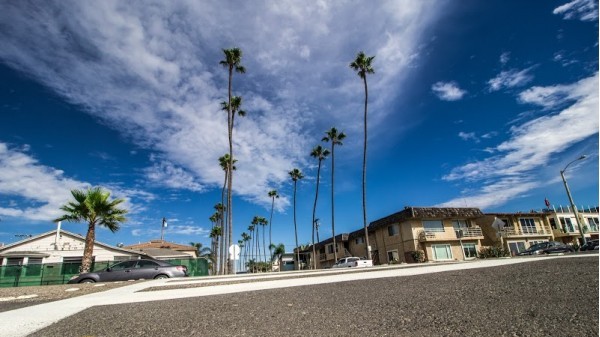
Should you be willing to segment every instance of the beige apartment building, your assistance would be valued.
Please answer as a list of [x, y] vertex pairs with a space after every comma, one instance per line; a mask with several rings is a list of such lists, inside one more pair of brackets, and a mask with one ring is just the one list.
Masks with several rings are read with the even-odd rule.
[[[482, 245], [483, 233], [476, 220], [484, 215], [478, 208], [446, 208], [424, 207], [407, 207], [403, 210], [370, 223], [368, 230], [372, 256], [374, 264], [383, 264], [409, 262], [414, 262], [412, 252], [421, 251], [427, 261], [451, 261], [475, 258]], [[336, 236], [337, 255], [338, 259], [347, 256], [366, 257], [364, 227], [348, 234], [344, 233]], [[333, 251], [333, 240], [330, 238], [315, 245], [318, 253], [317, 268], [329, 268], [335, 263]], [[306, 253], [310, 256], [311, 247]]]
[[[569, 244], [575, 244], [580, 236], [574, 213], [562, 208], [537, 211], [509, 213], [483, 213], [477, 208], [408, 207], [403, 210], [370, 223], [368, 227], [369, 242], [374, 264], [407, 263], [414, 262], [413, 252], [421, 252], [426, 261], [443, 261], [466, 260], [475, 258], [482, 247], [501, 245], [506, 248], [514, 255], [525, 250], [535, 243], [553, 240]], [[366, 257], [366, 246], [363, 227], [350, 233], [344, 233], [336, 235], [337, 259], [348, 256]], [[599, 221], [598, 207], [578, 211], [585, 238], [598, 239]], [[317, 268], [329, 268], [335, 263], [333, 251], [333, 239], [329, 238], [316, 244], [317, 256]], [[312, 246], [304, 252], [307, 261], [312, 261]]]

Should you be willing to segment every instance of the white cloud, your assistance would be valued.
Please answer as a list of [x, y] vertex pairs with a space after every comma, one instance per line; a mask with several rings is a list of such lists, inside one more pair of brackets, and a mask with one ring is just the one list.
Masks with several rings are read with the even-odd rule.
[[[361, 111], [362, 82], [347, 66], [359, 50], [376, 56], [374, 66], [377, 73], [369, 78], [369, 88], [378, 93], [370, 104], [370, 125], [376, 128], [391, 111], [386, 102], [398, 94], [397, 86], [405, 77], [405, 69], [418, 59], [422, 33], [443, 9], [439, 4], [424, 2], [391, 2], [381, 6], [365, 6], [359, 2], [322, 2], [300, 3], [294, 1], [239, 3], [234, 6], [223, 6], [220, 1], [186, 2], [149, 1], [144, 3], [113, 1], [89, 2], [64, 0], [38, 6], [27, 2], [11, 2], [4, 5], [0, 17], [5, 24], [0, 34], [0, 59], [5, 63], [31, 76], [117, 130], [141, 148], [155, 152], [167, 164], [157, 163], [146, 171], [157, 179], [175, 171], [175, 178], [162, 180], [167, 186], [197, 190], [221, 185], [223, 174], [216, 160], [227, 151], [226, 119], [218, 104], [226, 97], [227, 74], [218, 63], [222, 58], [221, 48], [240, 47], [244, 53], [242, 63], [247, 69], [246, 75], [234, 75], [233, 93], [243, 96], [247, 117], [237, 119], [234, 134], [234, 156], [238, 161], [234, 182], [235, 193], [252, 201], [269, 205], [264, 192], [287, 182], [287, 170], [305, 165], [307, 148], [332, 124], [349, 132], [360, 129], [359, 125], [345, 118], [347, 111]], [[289, 204], [286, 198], [281, 198], [281, 205]], [[222, 25], [233, 21], [236, 25]]]
[[164, 161], [156, 162], [156, 159], [153, 159], [154, 165], [145, 169], [144, 172], [147, 179], [154, 183], [159, 184], [176, 189], [186, 189], [192, 191], [200, 192], [204, 190], [203, 186], [198, 182], [197, 182], [195, 177], [185, 170], [179, 167], [174, 166], [172, 163]]
[[437, 82], [432, 85], [432, 91], [442, 100], [450, 101], [454, 101], [462, 99], [467, 92], [467, 91], [461, 89], [456, 82]]
[[[72, 198], [70, 191], [74, 189], [88, 189], [91, 184], [66, 177], [63, 171], [41, 164], [34, 158], [18, 150], [10, 149], [6, 143], [0, 143], [0, 195], [19, 196], [28, 201], [20, 203], [11, 201], [7, 207], [0, 207], [0, 216], [20, 217], [31, 220], [51, 221], [62, 214], [59, 208]], [[126, 199], [123, 206], [133, 213], [141, 206], [131, 201], [135, 199], [149, 200], [153, 199], [153, 195], [143, 191], [131, 189], [126, 189], [108, 185], [104, 186], [111, 192], [113, 197]]]
[[[163, 231], [165, 235], [187, 235], [197, 237], [197, 236], [206, 237], [210, 234], [210, 230], [202, 227], [190, 225], [173, 225], [169, 224], [167, 228]], [[160, 235], [161, 231], [160, 229], [147, 229], [149, 228], [142, 229], [138, 229], [140, 228], [131, 230], [131, 234], [134, 236], [145, 236], [156, 237]]]
[[583, 21], [597, 21], [598, 17], [598, 9], [597, 2], [593, 0], [575, 0], [558, 7], [553, 10], [553, 14], [562, 15], [564, 19], [575, 19]]
[[506, 88], [510, 88], [522, 86], [528, 83], [533, 80], [533, 76], [529, 74], [530, 68], [519, 71], [514, 69], [503, 71], [493, 78], [488, 81], [489, 89], [491, 91], [497, 91]]
[[466, 141], [468, 140], [472, 140], [476, 142], [479, 142], [479, 140], [474, 132], [470, 132], [468, 133], [460, 131], [458, 135], [461, 139]]
[[510, 60], [510, 52], [505, 52], [500, 55], [500, 62], [503, 66], [504, 65]]
[[[472, 205], [483, 207], [501, 204], [510, 198], [511, 192], [514, 197], [522, 194], [515, 193], [540, 186], [543, 178], [537, 180], [531, 179], [531, 171], [543, 169], [553, 156], [560, 154], [570, 147], [598, 133], [599, 126], [598, 117], [598, 73], [569, 85], [560, 85], [548, 87], [534, 87], [522, 92], [519, 99], [523, 103], [537, 104], [544, 109], [560, 108], [558, 112], [547, 114], [511, 128], [508, 140], [485, 152], [496, 155], [477, 161], [468, 163], [453, 169], [442, 178], [447, 181], [480, 181], [484, 186], [481, 191], [465, 191], [465, 196], [444, 203], [444, 205], [463, 204], [466, 197]], [[533, 176], [540, 177], [539, 173]]]

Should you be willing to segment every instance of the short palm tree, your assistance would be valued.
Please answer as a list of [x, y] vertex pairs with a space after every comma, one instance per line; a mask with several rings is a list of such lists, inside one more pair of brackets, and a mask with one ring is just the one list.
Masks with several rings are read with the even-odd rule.
[[316, 190], [314, 203], [313, 207], [312, 218], [312, 246], [313, 250], [312, 254], [313, 258], [313, 269], [316, 269], [316, 253], [315, 242], [316, 210], [319, 191], [320, 173], [322, 162], [330, 153], [329, 149], [325, 149], [320, 145], [318, 145], [313, 148], [310, 155], [318, 160], [318, 166], [316, 184]]
[[272, 190], [268, 192], [268, 196], [272, 199], [272, 205], [270, 214], [269, 227], [269, 245], [270, 255], [272, 255], [272, 223], [274, 207], [274, 203], [276, 198], [279, 198], [279, 194], [276, 190]]
[[208, 258], [211, 254], [212, 253], [210, 248], [208, 247], [204, 247], [202, 243], [200, 243], [190, 242], [190, 246], [191, 246], [195, 247], [197, 251], [197, 255], [202, 258]]
[[252, 238], [245, 232], [243, 232], [241, 236], [244, 243], [245, 248], [247, 248], [244, 251], [244, 265], [247, 260], [248, 250], [248, 244], [247, 242]]
[[363, 216], [363, 220], [365, 240], [365, 246], [367, 259], [371, 259], [371, 253], [369, 249], [369, 241], [367, 223], [366, 196], [366, 173], [367, 151], [367, 117], [368, 97], [367, 74], [373, 74], [374, 70], [371, 64], [375, 56], [366, 56], [364, 52], [360, 51], [357, 55], [356, 59], [350, 63], [350, 67], [355, 70], [361, 79], [363, 79], [365, 96], [364, 103], [364, 136], [363, 159], [362, 184], [362, 196]]
[[268, 259], [267, 255], [266, 254], [265, 231], [266, 233], [265, 228], [268, 224], [269, 222], [263, 217], [259, 217], [258, 221], [258, 225], [263, 227], [263, 251], [264, 261], [267, 261]]
[[243, 248], [245, 247], [244, 242], [241, 238], [239, 241], [238, 239], [238, 245], [240, 249], [239, 256], [238, 255], [239, 265], [239, 269], [241, 272], [242, 264]]
[[283, 243], [280, 243], [277, 245], [272, 244], [270, 248], [272, 251], [271, 260], [271, 264], [277, 257], [279, 268], [279, 272], [280, 270], [281, 272], [282, 268], [281, 262], [282, 256], [285, 252], [285, 247]]
[[336, 244], [335, 231], [334, 192], [334, 179], [335, 157], [334, 158], [335, 150], [335, 146], [338, 145], [340, 146], [343, 145], [342, 140], [344, 140], [346, 136], [343, 132], [339, 132], [334, 126], [330, 130], [326, 131], [326, 136], [321, 140], [327, 142], [331, 142], [331, 156], [332, 160], [331, 171], [331, 204], [332, 210], [331, 214], [332, 218], [332, 231], [333, 241], [334, 261], [337, 261], [337, 248]]
[[292, 171], [288, 172], [289, 176], [290, 176], [294, 183], [293, 203], [294, 213], [294, 218], [295, 240], [296, 248], [297, 252], [296, 269], [299, 270], [299, 266], [300, 260], [299, 255], [299, 251], [297, 250], [298, 246], [297, 224], [296, 219], [296, 197], [297, 185], [297, 181], [304, 178], [304, 177], [302, 173], [299, 169], [295, 168]]
[[[234, 71], [242, 74], [245, 73], [245, 68], [241, 65], [242, 51], [238, 48], [233, 48], [229, 49], [223, 49], [223, 51], [225, 58], [219, 62], [223, 66], [228, 69], [228, 96], [227, 105], [223, 107], [227, 108], [228, 120], [228, 130], [229, 152], [230, 158], [234, 158], [233, 153], [233, 117], [235, 113], [233, 110], [234, 106], [232, 91], [232, 80]], [[227, 195], [227, 227], [229, 232], [228, 241], [231, 242], [233, 225], [232, 216], [232, 166], [230, 165], [229, 167]], [[233, 272], [228, 268], [227, 272]], [[230, 267], [231, 267], [229, 262], [227, 267]], [[241, 104], [241, 98], [239, 103]]]
[[73, 189], [71, 193], [75, 201], [70, 201], [59, 209], [65, 213], [53, 221], [58, 222], [58, 221], [79, 222], [87, 222], [88, 228], [85, 240], [84, 250], [81, 268], [81, 272], [89, 272], [91, 268], [95, 238], [96, 225], [108, 228], [113, 233], [119, 230], [121, 223], [127, 222], [125, 216], [129, 211], [118, 207], [125, 199], [119, 199], [109, 200], [110, 192], [104, 190], [100, 187], [95, 187], [84, 190]]
[[[254, 237], [255, 239], [254, 231], [256, 226], [253, 224], [251, 224], [248, 228], [249, 234], [250, 232], [249, 239], [249, 240], [255, 240]], [[255, 246], [255, 242], [253, 241], [251, 241], [250, 244], [251, 251], [250, 252], [250, 258], [253, 259], [254, 257]]]

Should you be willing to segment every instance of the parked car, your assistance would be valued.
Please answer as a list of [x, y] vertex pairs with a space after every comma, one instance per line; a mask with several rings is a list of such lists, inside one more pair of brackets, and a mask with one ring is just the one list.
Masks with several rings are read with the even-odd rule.
[[360, 259], [362, 258], [356, 257], [346, 257], [337, 261], [332, 267], [333, 268], [350, 268], [355, 267], [360, 268], [365, 267], [369, 267], [373, 266], [372, 260]]
[[574, 248], [568, 245], [559, 242], [553, 241], [549, 241], [547, 242], [543, 242], [535, 244], [526, 250], [517, 254], [518, 256], [531, 255], [547, 254], [556, 253], [560, 253], [575, 252]]
[[583, 245], [580, 248], [581, 251], [592, 250], [598, 250], [599, 248], [599, 240], [597, 239], [593, 240], [589, 240]]
[[139, 259], [120, 262], [99, 271], [84, 273], [74, 276], [68, 281], [69, 284], [82, 283], [89, 283], [113, 281], [122, 281], [144, 279], [161, 279], [177, 277], [184, 277], [188, 276], [187, 267], [182, 265], [175, 266], [163, 261], [144, 259]]

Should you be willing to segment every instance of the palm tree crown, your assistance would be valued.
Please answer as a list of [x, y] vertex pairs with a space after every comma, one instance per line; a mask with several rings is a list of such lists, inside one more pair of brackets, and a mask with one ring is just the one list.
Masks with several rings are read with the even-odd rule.
[[326, 142], [330, 142], [334, 145], [343, 145], [342, 140], [344, 140], [346, 137], [345, 133], [341, 132], [337, 132], [339, 131], [334, 127], [333, 126], [330, 130], [326, 131], [326, 136], [322, 138], [322, 141]]
[[96, 225], [108, 228], [113, 233], [120, 229], [120, 224], [127, 221], [125, 215], [129, 212], [125, 209], [118, 208], [118, 205], [122, 203], [125, 199], [119, 199], [109, 200], [110, 192], [104, 190], [100, 187], [96, 187], [85, 190], [72, 189], [71, 193], [75, 201], [70, 201], [60, 208], [65, 213], [53, 221], [84, 222], [88, 222], [88, 230], [86, 236], [81, 268], [81, 272], [88, 272], [91, 268], [94, 244], [95, 240], [95, 231]]
[[225, 56], [225, 59], [219, 62], [223, 66], [242, 74], [245, 73], [245, 68], [241, 64], [242, 52], [240, 48], [233, 48], [229, 49], [222, 49]]
[[365, 78], [367, 74], [373, 74], [374, 70], [371, 64], [375, 56], [366, 56], [364, 52], [360, 51], [357, 55], [355, 60], [350, 63], [350, 67], [357, 72], [357, 73], [361, 78]]

